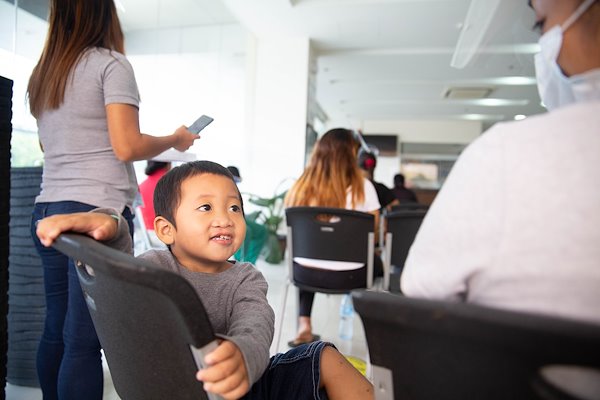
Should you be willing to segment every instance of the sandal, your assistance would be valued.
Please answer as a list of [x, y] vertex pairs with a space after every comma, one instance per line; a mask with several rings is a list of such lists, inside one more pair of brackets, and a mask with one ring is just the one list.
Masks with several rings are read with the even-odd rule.
[[304, 344], [310, 343], [320, 340], [320, 336], [316, 334], [313, 334], [311, 339], [307, 341], [302, 341], [295, 339], [287, 343], [290, 348], [294, 348]]

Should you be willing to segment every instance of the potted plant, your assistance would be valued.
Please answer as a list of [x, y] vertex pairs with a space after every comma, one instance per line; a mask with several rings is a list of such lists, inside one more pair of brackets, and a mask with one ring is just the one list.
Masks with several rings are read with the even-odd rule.
[[284, 191], [269, 198], [262, 197], [248, 193], [248, 201], [257, 206], [262, 208], [246, 215], [247, 221], [251, 221], [263, 226], [267, 232], [266, 242], [264, 243], [263, 250], [266, 262], [274, 264], [279, 264], [283, 259], [283, 247], [277, 233], [280, 224], [283, 220], [283, 213], [284, 211], [283, 200], [287, 191]]

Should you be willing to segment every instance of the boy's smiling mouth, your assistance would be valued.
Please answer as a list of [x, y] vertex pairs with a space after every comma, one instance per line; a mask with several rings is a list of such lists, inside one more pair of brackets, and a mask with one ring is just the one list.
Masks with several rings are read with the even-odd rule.
[[211, 239], [211, 240], [218, 241], [224, 241], [226, 242], [231, 241], [232, 237], [231, 235], [221, 234], [210, 237], [212, 238]]

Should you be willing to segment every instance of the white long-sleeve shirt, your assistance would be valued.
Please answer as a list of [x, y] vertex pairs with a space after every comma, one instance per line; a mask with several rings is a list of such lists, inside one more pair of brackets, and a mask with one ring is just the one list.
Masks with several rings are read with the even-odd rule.
[[571, 106], [518, 122], [497, 124], [468, 147], [462, 154], [426, 216], [409, 254], [401, 279], [401, 289], [407, 296], [466, 301], [502, 308], [566, 317], [600, 324], [600, 102], [596, 101]]

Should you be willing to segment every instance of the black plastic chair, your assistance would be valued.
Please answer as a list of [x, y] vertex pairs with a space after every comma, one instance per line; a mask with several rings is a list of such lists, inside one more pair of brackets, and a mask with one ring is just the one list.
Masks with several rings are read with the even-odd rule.
[[101, 344], [105, 354], [116, 392], [123, 400], [180, 399], [218, 399], [218, 396], [209, 395], [202, 389], [202, 383], [194, 378], [201, 363], [202, 355], [216, 347], [217, 343], [203, 305], [191, 285], [182, 277], [174, 273], [157, 267], [147, 261], [138, 259], [109, 247], [86, 236], [75, 234], [61, 234], [53, 246], [76, 261], [78, 277]]
[[384, 277], [383, 285], [385, 289], [394, 292], [400, 292], [400, 277], [411, 246], [414, 240], [427, 211], [415, 209], [413, 210], [392, 211], [384, 216], [384, 224], [386, 231], [384, 258], [385, 271], [389, 272]]
[[[600, 326], [569, 320], [484, 307], [466, 303], [454, 303], [410, 298], [390, 293], [353, 291], [354, 305], [363, 322], [367, 341], [377, 399], [439, 400], [470, 399], [502, 400], [509, 399], [569, 399], [586, 398], [560, 390], [561, 382], [549, 382], [541, 371], [552, 365], [565, 365], [572, 369], [576, 366], [590, 367], [597, 373], [600, 366]], [[588, 398], [598, 398], [600, 393], [596, 393]]]
[[392, 206], [390, 212], [402, 211], [421, 210], [426, 211], [429, 209], [429, 205], [415, 202], [407, 202], [398, 204]]
[[[273, 351], [278, 351], [289, 285], [292, 284], [301, 289], [314, 292], [332, 294], [345, 294], [356, 288], [371, 288], [373, 283], [374, 241], [374, 216], [368, 213], [336, 208], [312, 207], [293, 207], [286, 209], [287, 233], [287, 254], [288, 276], [283, 293], [282, 307], [280, 308], [277, 333]], [[312, 259], [356, 263], [358, 268], [346, 270], [331, 270], [308, 266], [297, 261], [299, 257]]]

